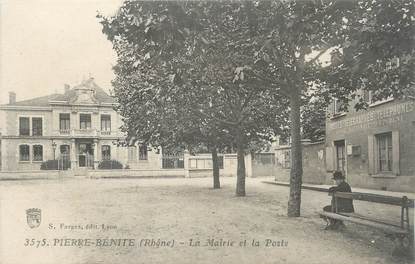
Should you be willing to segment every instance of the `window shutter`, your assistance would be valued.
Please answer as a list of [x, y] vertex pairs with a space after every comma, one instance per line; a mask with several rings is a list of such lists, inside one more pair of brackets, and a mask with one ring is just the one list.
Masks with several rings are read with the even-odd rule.
[[368, 135], [368, 171], [369, 175], [375, 174], [376, 162], [375, 156], [374, 141], [375, 137], [372, 135]]
[[333, 151], [333, 147], [327, 147], [325, 148], [326, 164], [326, 171], [333, 171], [334, 169], [334, 161], [333, 157], [334, 155]]
[[392, 157], [393, 161], [392, 166], [392, 170], [395, 175], [399, 175], [400, 173], [400, 165], [399, 167], [400, 160], [399, 151], [400, 153], [399, 146], [399, 131], [393, 131], [392, 134]]

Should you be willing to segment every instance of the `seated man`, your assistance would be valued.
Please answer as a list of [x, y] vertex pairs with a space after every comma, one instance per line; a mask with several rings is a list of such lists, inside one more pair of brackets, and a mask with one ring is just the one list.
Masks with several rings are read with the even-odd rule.
[[[349, 213], [354, 212], [353, 202], [352, 199], [341, 198], [337, 198], [337, 208], [333, 196], [331, 205], [326, 206], [322, 209], [327, 212], [347, 212]], [[349, 184], [345, 182], [345, 178], [341, 171], [335, 171], [333, 174], [333, 179], [336, 183], [336, 186], [329, 188], [329, 193], [338, 192], [352, 192]], [[326, 221], [328, 221], [328, 225], [325, 229], [336, 229], [339, 227], [344, 225], [342, 221], [328, 218], [329, 219], [325, 218]]]

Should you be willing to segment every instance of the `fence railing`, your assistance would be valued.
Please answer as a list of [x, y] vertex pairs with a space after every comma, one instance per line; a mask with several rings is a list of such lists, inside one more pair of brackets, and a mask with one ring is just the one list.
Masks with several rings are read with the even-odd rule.
[[[212, 157], [210, 156], [190, 156], [189, 159], [189, 168], [192, 169], [211, 169], [213, 168], [213, 164]], [[223, 169], [224, 167], [224, 159], [223, 155], [218, 155], [218, 165], [220, 169]]]
[[184, 157], [182, 156], [163, 156], [162, 159], [162, 168], [165, 169], [175, 169], [184, 168]]

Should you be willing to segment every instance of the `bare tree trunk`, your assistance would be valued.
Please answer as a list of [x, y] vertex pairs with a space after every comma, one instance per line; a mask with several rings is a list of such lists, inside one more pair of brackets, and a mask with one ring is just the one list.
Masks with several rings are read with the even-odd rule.
[[215, 189], [219, 189], [220, 187], [219, 169], [218, 156], [217, 150], [216, 146], [213, 146], [211, 152], [212, 156], [213, 170], [213, 188]]
[[237, 181], [236, 192], [236, 196], [244, 196], [246, 195], [245, 190], [245, 164], [244, 157], [245, 159], [244, 146], [244, 141], [242, 133], [242, 131], [238, 128], [236, 140], [238, 141], [236, 142], [237, 148]]
[[301, 103], [300, 92], [297, 86], [291, 93], [290, 96], [290, 102], [291, 138], [291, 159], [290, 182], [290, 193], [288, 205], [288, 210], [287, 215], [290, 217], [296, 217], [300, 216], [301, 196], [302, 174], [302, 157], [301, 134], [300, 111], [300, 105]]

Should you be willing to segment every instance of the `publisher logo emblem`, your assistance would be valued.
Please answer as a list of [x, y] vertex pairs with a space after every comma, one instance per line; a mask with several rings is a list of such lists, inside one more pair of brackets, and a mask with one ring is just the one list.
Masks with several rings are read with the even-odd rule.
[[39, 226], [41, 222], [41, 209], [35, 208], [31, 208], [26, 210], [27, 222], [28, 226], [31, 228], [35, 228]]

